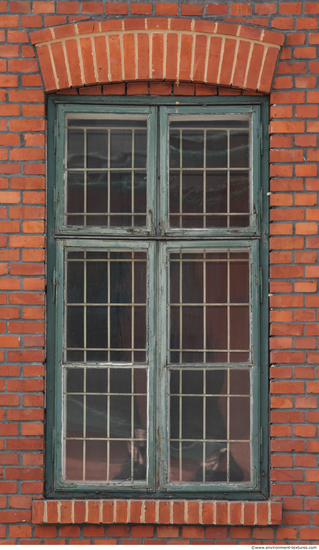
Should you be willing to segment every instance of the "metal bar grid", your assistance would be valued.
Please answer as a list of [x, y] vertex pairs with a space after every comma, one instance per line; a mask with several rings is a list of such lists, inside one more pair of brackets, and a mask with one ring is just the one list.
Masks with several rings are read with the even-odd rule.
[[[83, 302], [70, 302], [66, 292], [65, 301], [65, 306], [66, 310], [65, 317], [67, 321], [67, 307], [83, 307], [83, 340], [83, 346], [72, 347], [68, 345], [67, 336], [65, 340], [64, 352], [71, 351], [84, 351], [84, 364], [87, 364], [87, 351], [107, 351], [107, 362], [111, 363], [111, 357], [110, 353], [113, 351], [121, 351], [130, 352], [131, 356], [130, 363], [134, 363], [135, 360], [134, 353], [140, 351], [146, 352], [146, 348], [138, 347], [134, 346], [135, 330], [135, 306], [147, 308], [147, 302], [135, 302], [135, 264], [140, 263], [147, 265], [147, 258], [136, 258], [134, 249], [130, 251], [132, 257], [128, 258], [111, 258], [111, 253], [115, 250], [107, 249], [107, 258], [87, 258], [87, 249], [83, 249], [83, 258], [67, 258], [67, 263], [83, 263]], [[131, 308], [131, 345], [126, 347], [115, 347], [111, 346], [111, 306], [121, 307], [127, 307]], [[96, 307], [107, 307], [107, 344], [102, 347], [95, 346], [87, 347], [87, 309], [89, 306]], [[131, 287], [132, 297], [131, 302], [117, 302], [111, 301], [111, 264], [121, 262], [132, 265], [131, 272]], [[107, 302], [89, 302], [87, 299], [87, 263], [107, 263]], [[93, 252], [90, 248], [89, 252]]]
[[[178, 224], [181, 230], [183, 226], [183, 218], [189, 218], [202, 216], [203, 220], [203, 228], [207, 229], [207, 218], [226, 217], [228, 230], [230, 227], [230, 217], [246, 216], [250, 216], [250, 206], [248, 212], [231, 212], [230, 203], [230, 176], [231, 172], [248, 172], [251, 174], [252, 170], [251, 166], [238, 168], [230, 166], [230, 132], [238, 130], [238, 128], [214, 128], [213, 126], [208, 130], [199, 126], [198, 128], [192, 127], [184, 127], [182, 128], [173, 127], [173, 131], [179, 130], [179, 168], [170, 168], [170, 172], [179, 172], [179, 213], [169, 213], [170, 219], [179, 219]], [[203, 174], [203, 212], [199, 213], [183, 212], [182, 198], [183, 172], [197, 172]], [[207, 194], [207, 172], [225, 172], [227, 179], [227, 197], [226, 199], [227, 203], [226, 212], [221, 212], [211, 213], [207, 212], [206, 202]], [[182, 132], [186, 130], [199, 130], [203, 131], [203, 167], [183, 167], [182, 156]], [[212, 130], [225, 131], [227, 136], [227, 167], [207, 167], [206, 163], [207, 143], [207, 132]]]
[[[66, 212], [66, 218], [70, 219], [77, 216], [83, 216], [84, 222], [82, 225], [87, 226], [87, 217], [96, 217], [105, 216], [107, 220], [107, 227], [111, 227], [111, 218], [118, 216], [130, 217], [131, 221], [130, 226], [135, 227], [135, 216], [145, 216], [147, 212], [135, 212], [135, 172], [146, 172], [146, 168], [141, 168], [135, 167], [135, 131], [142, 128], [132, 126], [124, 127], [120, 127], [120, 129], [132, 132], [132, 167], [111, 167], [111, 131], [118, 129], [115, 127], [105, 127], [101, 128], [86, 126], [80, 127], [76, 125], [75, 129], [83, 130], [84, 134], [84, 163], [83, 168], [73, 168], [66, 167], [66, 174], [68, 179], [68, 172], [76, 172], [84, 174], [84, 205], [83, 212]], [[131, 172], [131, 212], [111, 212], [111, 172], [122, 173]], [[87, 165], [87, 131], [101, 129], [106, 132], [108, 137], [107, 144], [107, 168], [89, 168]], [[88, 190], [87, 177], [88, 172], [107, 175], [107, 208], [98, 212], [87, 212], [87, 194]]]
[[[68, 392], [66, 388], [64, 394], [65, 404], [67, 396], [83, 396], [83, 425], [82, 436], [64, 436], [64, 441], [83, 441], [83, 447], [82, 482], [88, 482], [86, 471], [87, 466], [86, 453], [86, 441], [106, 441], [106, 479], [100, 480], [107, 483], [113, 482], [110, 478], [110, 442], [126, 442], [130, 448], [131, 474], [131, 483], [134, 483], [134, 459], [135, 445], [143, 442], [147, 446], [148, 436], [148, 429], [146, 430], [145, 437], [136, 436], [135, 431], [135, 416], [134, 399], [139, 396], [143, 397], [147, 397], [147, 393], [135, 391], [135, 383], [134, 376], [135, 368], [131, 368], [131, 391], [126, 393], [120, 392], [110, 391], [110, 383], [111, 372], [115, 367], [103, 367], [107, 369], [107, 386], [109, 391], [99, 392], [87, 392], [87, 369], [83, 367], [83, 392], [77, 391]], [[97, 437], [99, 436], [90, 437], [86, 435], [87, 429], [87, 396], [107, 396], [107, 433], [106, 437]], [[115, 396], [121, 396], [130, 397], [130, 413], [131, 418], [130, 431], [130, 437], [111, 437], [110, 432], [110, 422], [111, 412], [110, 399]], [[145, 367], [144, 369], [147, 376], [149, 368]], [[64, 365], [63, 369], [66, 372], [69, 367]], [[68, 414], [66, 406], [66, 419]]]
[[[174, 258], [169, 258], [169, 264], [174, 263], [179, 264], [179, 302], [174, 302], [168, 299], [169, 321], [168, 325], [169, 335], [171, 332], [171, 307], [179, 307], [179, 347], [172, 347], [168, 344], [169, 362], [172, 363], [171, 356], [172, 352], [179, 352], [179, 363], [183, 364], [183, 352], [199, 352], [203, 353], [203, 363], [207, 363], [207, 352], [223, 352], [227, 354], [227, 363], [230, 363], [231, 357], [230, 353], [239, 352], [245, 352], [249, 354], [247, 361], [250, 360], [251, 349], [231, 347], [231, 330], [230, 307], [249, 307], [249, 319], [251, 316], [251, 295], [249, 294], [250, 302], [231, 302], [230, 279], [230, 264], [243, 263], [249, 264], [249, 258], [247, 253], [247, 259], [232, 259], [230, 255], [236, 251], [229, 249], [226, 250], [227, 258], [223, 259], [207, 257], [207, 250], [191, 250], [179, 248], [179, 258], [175, 257], [177, 251], [174, 251]], [[192, 348], [183, 346], [183, 307], [201, 307], [203, 316], [203, 347]], [[207, 347], [206, 337], [207, 331], [207, 306], [214, 307], [225, 307], [227, 319], [226, 324], [227, 329], [226, 340], [227, 344], [226, 348], [220, 347]], [[226, 264], [227, 274], [227, 293], [226, 302], [207, 302], [206, 292], [207, 272], [207, 263], [221, 263]], [[203, 265], [203, 302], [183, 302], [183, 274], [182, 263], [195, 263]], [[182, 255], [191, 252], [202, 253], [202, 258], [186, 258]], [[196, 284], [195, 280], [190, 283]], [[170, 336], [167, 341], [170, 342]], [[168, 275], [170, 280], [171, 274]]]
[[[203, 393], [186, 393], [182, 388], [183, 373], [186, 372], [185, 369], [179, 368], [179, 389], [178, 393], [169, 392], [169, 398], [178, 397], [179, 402], [178, 411], [179, 438], [173, 438], [169, 433], [169, 443], [173, 442], [178, 443], [178, 482], [183, 483], [183, 462], [182, 447], [183, 443], [203, 443], [203, 448], [202, 461], [198, 456], [198, 463], [202, 465], [202, 483], [206, 483], [206, 465], [207, 461], [206, 450], [207, 443], [215, 443], [225, 445], [226, 449], [226, 482], [230, 483], [230, 443], [251, 443], [250, 438], [237, 438], [235, 439], [230, 437], [230, 413], [230, 399], [238, 397], [249, 397], [251, 401], [251, 390], [248, 394], [236, 393], [231, 393], [230, 384], [230, 368], [223, 368], [226, 374], [226, 392], [215, 393], [207, 391], [206, 376], [211, 369], [205, 368], [201, 369], [203, 376]], [[203, 432], [203, 437], [201, 438], [196, 435], [196, 439], [192, 438], [182, 437], [182, 433], [183, 397], [191, 397], [202, 398], [203, 404], [202, 424]], [[226, 438], [211, 438], [207, 437], [206, 419], [206, 399], [210, 397], [226, 398]], [[172, 464], [170, 456], [169, 470]], [[174, 482], [171, 478], [170, 482]]]

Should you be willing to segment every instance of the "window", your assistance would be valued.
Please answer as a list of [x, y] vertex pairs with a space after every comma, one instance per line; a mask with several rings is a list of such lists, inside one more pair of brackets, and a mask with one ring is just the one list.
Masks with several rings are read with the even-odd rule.
[[262, 98], [236, 98], [236, 102], [205, 99], [205, 106], [190, 100], [136, 103], [101, 98], [99, 104], [78, 98], [71, 103], [61, 96], [49, 100], [48, 279], [47, 476], [47, 495], [165, 496], [170, 495], [255, 497], [267, 492], [267, 217], [267, 159], [263, 151], [262, 121], [267, 115], [267, 101]]

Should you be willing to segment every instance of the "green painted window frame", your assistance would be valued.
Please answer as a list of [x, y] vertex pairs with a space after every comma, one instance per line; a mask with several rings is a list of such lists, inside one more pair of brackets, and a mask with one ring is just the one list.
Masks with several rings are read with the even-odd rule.
[[[170, 496], [185, 498], [224, 498], [264, 500], [268, 495], [268, 229], [268, 137], [267, 132], [269, 113], [268, 98], [255, 96], [180, 98], [142, 97], [71, 97], [61, 95], [48, 98], [48, 154], [47, 197], [48, 209], [47, 242], [48, 293], [47, 306], [47, 373], [46, 396], [46, 496], [50, 498], [72, 497], [91, 498], [106, 496], [112, 498], [166, 498]], [[161, 289], [150, 311], [150, 333], [159, 336], [159, 352], [156, 357], [155, 347], [150, 352], [150, 393], [151, 398], [149, 449], [150, 473], [148, 485], [116, 488], [106, 486], [71, 484], [67, 486], [61, 483], [61, 382], [63, 281], [63, 247], [77, 248], [82, 244], [96, 249], [116, 246], [148, 248], [151, 257], [150, 290]], [[253, 479], [248, 483], [203, 485], [199, 486], [190, 485], [176, 486], [165, 482], [167, 468], [164, 459], [167, 447], [166, 413], [167, 409], [166, 380], [166, 325], [167, 283], [166, 254], [168, 248], [224, 248], [231, 247], [250, 249], [252, 257], [252, 292], [253, 322], [252, 341], [254, 353], [253, 377], [255, 386], [253, 401], [252, 451]], [[253, 222], [250, 228], [227, 230], [205, 230], [169, 231], [163, 222], [167, 216], [167, 192], [168, 116], [172, 114], [228, 114], [251, 113], [253, 121], [252, 133], [253, 161]], [[65, 135], [65, 117], [70, 113], [91, 113], [145, 114], [149, 117], [148, 192], [148, 228], [134, 231], [100, 228], [81, 230], [63, 226]], [[155, 459], [155, 449], [159, 449], [162, 460]], [[157, 227], [159, 238], [151, 241]], [[159, 481], [163, 490], [155, 489]], [[156, 382], [159, 372], [159, 384], [156, 392]], [[160, 444], [154, 441], [158, 432]], [[154, 319], [159, 317], [157, 328]]]

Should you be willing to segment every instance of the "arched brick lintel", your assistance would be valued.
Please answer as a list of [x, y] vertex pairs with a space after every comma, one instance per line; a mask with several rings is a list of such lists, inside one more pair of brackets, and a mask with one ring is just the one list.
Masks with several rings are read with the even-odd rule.
[[162, 81], [192, 82], [223, 86], [227, 86], [266, 93], [270, 91], [277, 58], [285, 37], [282, 33], [241, 25], [210, 21], [170, 18], [142, 18], [83, 22], [44, 29], [31, 33], [31, 40], [36, 47], [46, 91], [51, 92], [63, 89], [126, 81]]

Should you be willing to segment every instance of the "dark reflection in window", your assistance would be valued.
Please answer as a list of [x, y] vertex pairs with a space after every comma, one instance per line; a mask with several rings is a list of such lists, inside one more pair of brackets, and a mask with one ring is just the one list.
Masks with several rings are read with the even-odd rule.
[[[206, 483], [231, 481], [238, 482], [246, 480], [250, 475], [250, 471], [247, 467], [247, 459], [238, 454], [238, 461], [236, 448], [231, 445], [245, 444], [250, 441], [250, 410], [251, 404], [249, 396], [237, 395], [233, 386], [235, 381], [241, 376], [243, 380], [238, 391], [245, 391], [249, 377], [248, 371], [242, 371], [238, 369], [197, 369], [170, 369], [170, 429], [169, 433], [170, 447], [170, 463], [169, 476], [170, 482]], [[231, 383], [233, 392], [228, 391]], [[236, 457], [232, 450], [236, 449]]]

